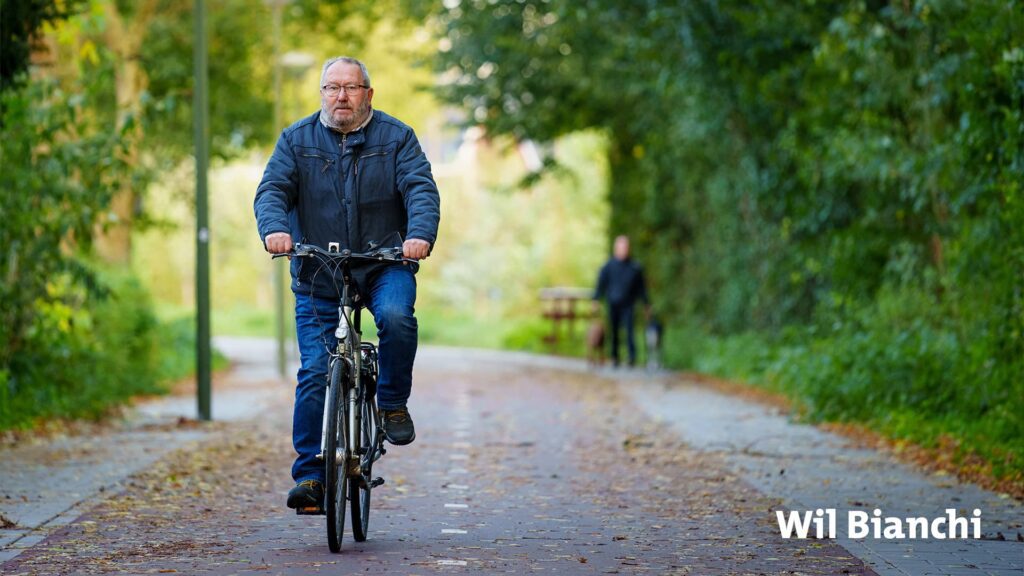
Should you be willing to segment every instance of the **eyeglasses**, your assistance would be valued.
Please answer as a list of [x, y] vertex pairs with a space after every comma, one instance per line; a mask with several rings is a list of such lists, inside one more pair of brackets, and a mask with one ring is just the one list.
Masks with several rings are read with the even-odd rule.
[[369, 86], [352, 84], [342, 86], [340, 85], [329, 84], [327, 85], [321, 86], [322, 93], [330, 97], [338, 96], [341, 90], [345, 91], [346, 95], [351, 96], [357, 94], [359, 90], [369, 88]]

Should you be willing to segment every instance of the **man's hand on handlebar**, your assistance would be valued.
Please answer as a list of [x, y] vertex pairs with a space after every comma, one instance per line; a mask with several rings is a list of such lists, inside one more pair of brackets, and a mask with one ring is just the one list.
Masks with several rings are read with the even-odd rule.
[[428, 257], [430, 252], [431, 244], [424, 240], [411, 238], [404, 241], [403, 246], [403, 257], [418, 260], [424, 259]]
[[286, 233], [280, 232], [267, 235], [265, 239], [265, 244], [267, 251], [273, 254], [282, 254], [292, 251], [293, 245], [290, 233]]

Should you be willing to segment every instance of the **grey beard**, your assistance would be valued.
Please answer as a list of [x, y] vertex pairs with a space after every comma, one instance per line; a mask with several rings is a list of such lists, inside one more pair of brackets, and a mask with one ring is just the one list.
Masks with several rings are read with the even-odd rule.
[[369, 110], [367, 116], [357, 122], [355, 121], [350, 125], [346, 126], [334, 121], [332, 115], [322, 108], [320, 114], [320, 120], [323, 125], [331, 129], [339, 132], [345, 134], [354, 130], [367, 121], [369, 116], [372, 115], [372, 109]]
[[339, 123], [335, 122], [330, 114], [325, 110], [321, 108], [320, 117], [320, 122], [325, 126], [331, 129], [336, 131], [343, 132], [343, 127]]

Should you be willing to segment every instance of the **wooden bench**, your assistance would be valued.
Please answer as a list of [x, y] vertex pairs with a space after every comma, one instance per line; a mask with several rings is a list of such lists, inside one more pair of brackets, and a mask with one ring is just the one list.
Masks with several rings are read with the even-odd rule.
[[[544, 342], [551, 346], [555, 346], [561, 338], [572, 339], [575, 333], [574, 326], [577, 319], [587, 320], [593, 317], [592, 305], [593, 289], [576, 287], [548, 287], [541, 290], [539, 296], [543, 306], [542, 316], [552, 321], [552, 332], [544, 336]], [[579, 311], [578, 306], [581, 301], [585, 307]]]

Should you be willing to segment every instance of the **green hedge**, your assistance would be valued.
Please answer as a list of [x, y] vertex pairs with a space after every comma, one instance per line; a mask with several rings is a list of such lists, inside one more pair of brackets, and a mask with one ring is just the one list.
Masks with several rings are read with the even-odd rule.
[[[195, 374], [195, 325], [193, 316], [182, 316], [160, 321], [155, 315], [150, 297], [137, 279], [128, 272], [102, 271], [95, 276], [101, 291], [92, 295], [66, 281], [54, 283], [49, 302], [40, 302], [36, 321], [28, 330], [27, 341], [20, 352], [0, 373], [0, 429], [26, 428], [45, 418], [101, 418], [113, 407], [124, 403], [134, 396], [166, 393], [170, 383]], [[227, 367], [227, 358], [214, 351], [214, 369]]]
[[30, 426], [36, 419], [51, 417], [99, 417], [112, 405], [135, 395], [161, 391], [155, 368], [158, 362], [158, 327], [148, 296], [137, 280], [128, 275], [107, 272], [96, 276], [103, 288], [102, 294], [91, 295], [64, 276], [50, 283], [47, 301], [40, 299], [33, 324], [27, 329], [26, 340], [5, 371], [4, 385], [0, 394], [0, 429]]
[[926, 446], [956, 446], [951, 458], [965, 462], [979, 456], [988, 463], [995, 478], [1024, 480], [1024, 389], [1018, 375], [1024, 374], [1024, 358], [1006, 363], [993, 362], [988, 350], [991, 343], [946, 321], [942, 314], [920, 309], [920, 295], [890, 293], [881, 295], [877, 306], [865, 307], [844, 322], [788, 329], [781, 332], [750, 332], [728, 335], [711, 335], [699, 329], [676, 326], [668, 332], [667, 353], [670, 364], [746, 382], [792, 398], [800, 416], [810, 421], [860, 422], [873, 426], [879, 432]]

